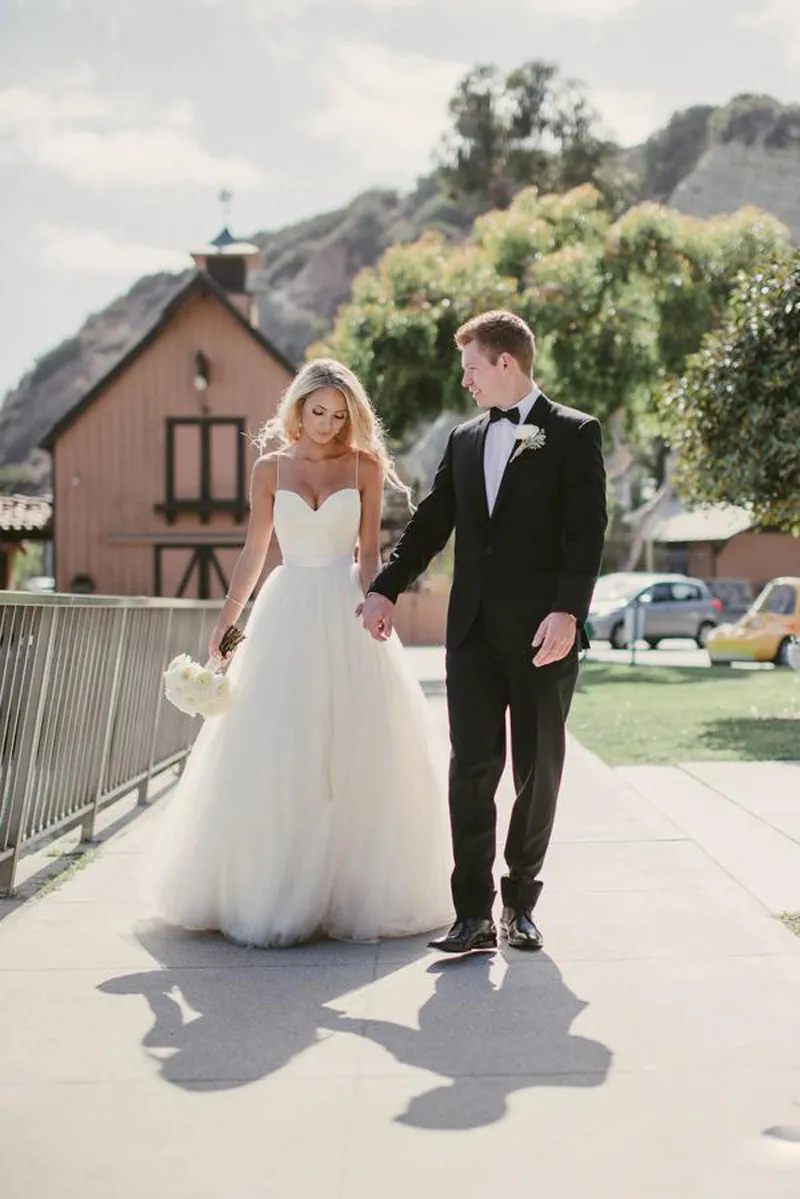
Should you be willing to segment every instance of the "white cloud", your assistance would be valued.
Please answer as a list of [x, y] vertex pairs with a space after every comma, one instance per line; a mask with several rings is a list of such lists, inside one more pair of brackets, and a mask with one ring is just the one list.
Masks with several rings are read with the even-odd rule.
[[576, 19], [598, 24], [604, 23], [640, 6], [643, 0], [521, 0], [520, 6], [536, 17], [555, 19]]
[[54, 171], [76, 183], [97, 187], [119, 185], [149, 187], [192, 183], [201, 186], [246, 188], [259, 181], [261, 174], [254, 164], [239, 156], [216, 155], [199, 144], [193, 107], [187, 99], [177, 99], [160, 111], [143, 96], [129, 94], [105, 95], [96, 90], [91, 72], [85, 68], [40, 87], [12, 86], [0, 91], [0, 155], [26, 161]]
[[127, 242], [115, 238], [103, 230], [44, 223], [37, 227], [36, 232], [41, 260], [48, 266], [91, 275], [122, 275], [134, 278], [142, 274], [171, 270], [180, 271], [191, 265], [187, 255], [163, 248]]
[[600, 114], [605, 128], [610, 135], [623, 146], [632, 146], [640, 144], [662, 124], [667, 114], [663, 111], [663, 105], [656, 93], [644, 91], [630, 91], [611, 89], [599, 89], [591, 92], [589, 98]]
[[[539, 18], [545, 17], [553, 20], [576, 19], [595, 21], [605, 21], [639, 6], [644, 0], [495, 0], [494, 8], [521, 10]], [[325, 0], [248, 0], [251, 13], [263, 19], [296, 19], [315, 9], [322, 9], [325, 5]], [[395, 10], [424, 8], [430, 0], [350, 0], [351, 6], [364, 12], [381, 12]], [[455, 4], [450, 0], [451, 6], [463, 10], [485, 8], [485, 0], [458, 0]]]
[[331, 138], [357, 161], [360, 169], [375, 176], [375, 182], [405, 185], [413, 174], [430, 170], [431, 152], [447, 125], [447, 102], [458, 80], [469, 67], [463, 62], [431, 59], [422, 55], [396, 53], [377, 43], [341, 43], [329, 57], [325, 80], [327, 93], [322, 111], [311, 121], [310, 132], [321, 138]]
[[766, 4], [760, 4], [749, 13], [739, 18], [739, 25], [753, 28], [764, 27], [776, 29], [785, 40], [790, 62], [800, 64], [800, 5], [797, 0], [767, 0]]

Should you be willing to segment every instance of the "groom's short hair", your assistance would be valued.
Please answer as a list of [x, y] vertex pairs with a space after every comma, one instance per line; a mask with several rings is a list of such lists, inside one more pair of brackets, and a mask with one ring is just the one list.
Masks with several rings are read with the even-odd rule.
[[532, 374], [535, 352], [535, 342], [533, 332], [523, 319], [510, 311], [502, 310], [492, 310], [475, 316], [460, 326], [455, 335], [456, 344], [460, 350], [474, 341], [494, 363], [500, 353], [507, 353], [514, 358], [524, 373]]

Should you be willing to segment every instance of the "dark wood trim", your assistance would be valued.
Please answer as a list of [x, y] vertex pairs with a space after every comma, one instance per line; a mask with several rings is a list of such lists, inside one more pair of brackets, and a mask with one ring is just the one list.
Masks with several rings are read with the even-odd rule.
[[[211, 471], [210, 467], [211, 447], [211, 427], [207, 421], [203, 421], [200, 426], [200, 502], [207, 503], [211, 501]], [[201, 515], [201, 520], [208, 520], [207, 516]]]
[[154, 510], [165, 517], [170, 525], [180, 513], [189, 513], [199, 515], [203, 523], [207, 523], [212, 513], [232, 513], [238, 523], [242, 523], [246, 518], [248, 511], [248, 505], [238, 500], [174, 500], [170, 503], [161, 503], [154, 505]]
[[226, 577], [222, 569], [216, 554], [212, 549], [209, 559], [209, 564], [213, 569], [221, 586], [223, 593], [227, 593], [229, 589], [229, 581]]
[[228, 592], [229, 582], [218, 559], [216, 550], [241, 549], [243, 543], [233, 546], [227, 543], [207, 542], [199, 545], [195, 542], [171, 543], [157, 543], [153, 546], [154, 556], [154, 595], [163, 596], [163, 551], [180, 549], [190, 551], [190, 558], [181, 578], [175, 598], [181, 598], [197, 568], [198, 574], [198, 599], [210, 599], [212, 570], [221, 586], [223, 592]]
[[174, 493], [175, 477], [174, 479], [175, 467], [174, 436], [174, 418], [167, 418], [166, 427], [166, 443], [165, 466], [166, 470], [165, 487], [166, 504], [169, 506], [173, 505], [175, 498]]
[[[198, 560], [200, 550], [205, 547], [197, 547], [189, 559], [188, 564], [183, 575], [180, 580], [176, 594], [176, 598], [183, 596], [189, 581], [194, 571], [195, 565]], [[200, 593], [198, 598], [203, 598], [203, 587], [198, 588]]]
[[[246, 493], [245, 419], [241, 417], [166, 417], [165, 501], [155, 505], [155, 510], [171, 524], [182, 511], [198, 515], [202, 523], [208, 523], [213, 512], [231, 513], [238, 524], [245, 520], [249, 509]], [[175, 492], [175, 467], [176, 463], [175, 432], [177, 426], [197, 426], [200, 431], [200, 493], [197, 497], [177, 498]], [[212, 496], [211, 472], [212, 440], [213, 429], [218, 426], [233, 426], [237, 432], [235, 497], [231, 499], [219, 499]]]

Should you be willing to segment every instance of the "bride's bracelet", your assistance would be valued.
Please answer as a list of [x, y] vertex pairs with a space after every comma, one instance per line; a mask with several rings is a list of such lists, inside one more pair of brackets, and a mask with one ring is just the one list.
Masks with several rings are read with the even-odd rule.
[[245, 603], [239, 601], [229, 594], [226, 593], [225, 600], [234, 604], [241, 610], [245, 607]]

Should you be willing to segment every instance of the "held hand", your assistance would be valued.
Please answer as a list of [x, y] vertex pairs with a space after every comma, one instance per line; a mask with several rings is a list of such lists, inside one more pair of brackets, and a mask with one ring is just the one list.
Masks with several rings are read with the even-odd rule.
[[217, 623], [214, 628], [211, 634], [208, 645], [208, 656], [224, 662], [227, 658], [220, 651], [220, 643], [228, 625], [225, 624]]
[[532, 642], [532, 648], [539, 651], [533, 656], [533, 665], [537, 667], [545, 666], [560, 660], [566, 656], [574, 644], [577, 624], [576, 618], [571, 613], [555, 612], [550, 614], [540, 623]]
[[368, 630], [375, 640], [387, 641], [392, 634], [395, 605], [385, 597], [374, 592], [368, 594], [363, 602], [356, 608], [356, 615], [361, 617], [364, 628]]

